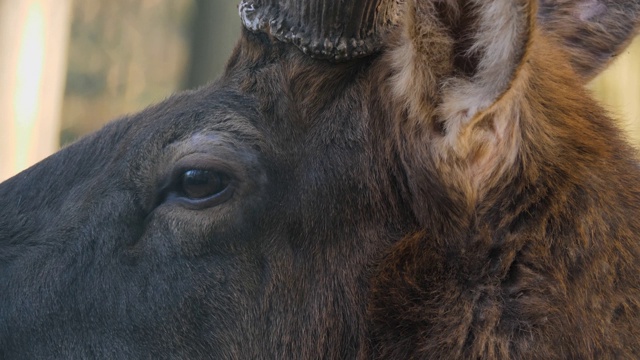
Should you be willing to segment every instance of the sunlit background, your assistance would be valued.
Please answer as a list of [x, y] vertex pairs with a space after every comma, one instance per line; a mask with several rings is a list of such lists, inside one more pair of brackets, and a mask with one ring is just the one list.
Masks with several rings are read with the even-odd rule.
[[[236, 8], [237, 0], [10, 0], [0, 0], [0, 181], [12, 176], [86, 133], [97, 130], [108, 121], [127, 113], [135, 112], [182, 89], [197, 87], [211, 81], [220, 73], [241, 29]], [[625, 128], [634, 143], [640, 146], [640, 41], [636, 40], [632, 46], [610, 69], [591, 84], [597, 95]]]

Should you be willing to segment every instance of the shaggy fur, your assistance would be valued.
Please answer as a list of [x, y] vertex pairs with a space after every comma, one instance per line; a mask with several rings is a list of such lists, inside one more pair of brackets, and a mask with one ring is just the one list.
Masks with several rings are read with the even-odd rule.
[[[610, 120], [583, 89], [584, 80], [602, 67], [602, 61], [584, 59], [603, 49], [568, 47], [555, 39], [568, 35], [564, 26], [544, 18], [542, 32], [531, 19], [536, 12], [535, 1], [484, 1], [481, 6], [471, 1], [454, 2], [409, 2], [423, 12], [410, 10], [403, 34], [388, 58], [392, 91], [398, 105], [393, 128], [408, 175], [407, 180], [423, 229], [394, 245], [374, 276], [370, 309], [375, 358], [484, 359], [639, 359], [640, 353], [640, 173], [636, 156]], [[620, 27], [632, 28], [627, 15], [606, 12], [609, 5], [593, 1], [559, 3], [544, 2], [543, 17], [556, 18], [557, 13], [549, 14], [551, 7], [560, 8], [571, 31], [581, 32], [593, 25], [585, 23], [595, 17], [621, 22]], [[473, 38], [466, 53], [478, 56], [472, 72], [458, 70], [451, 44]], [[432, 43], [447, 44], [448, 60], [430, 47]], [[584, 46], [598, 46], [604, 40], [586, 36]], [[628, 41], [626, 37], [608, 45], [613, 52]], [[617, 3], [632, 13], [639, 4]], [[466, 24], [450, 23], [450, 19], [476, 19]], [[444, 193], [439, 199], [431, 194], [438, 188]], [[454, 67], [441, 72], [441, 61]], [[405, 78], [423, 79], [406, 86]], [[557, 27], [564, 27], [557, 34], [547, 35]], [[501, 71], [491, 72], [487, 63]], [[473, 97], [474, 91], [487, 97]], [[449, 8], [438, 11], [436, 4]]]

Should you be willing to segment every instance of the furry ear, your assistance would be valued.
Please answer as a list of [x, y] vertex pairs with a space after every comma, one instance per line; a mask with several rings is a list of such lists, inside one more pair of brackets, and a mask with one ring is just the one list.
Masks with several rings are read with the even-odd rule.
[[412, 117], [430, 118], [432, 105], [438, 105], [438, 114], [444, 127], [448, 129], [475, 116], [478, 112], [490, 106], [509, 86], [524, 56], [532, 29], [532, 5], [530, 0], [407, 0], [405, 10], [404, 31], [397, 46], [391, 53], [393, 66], [396, 70], [393, 80], [393, 91], [398, 98], [403, 99]]
[[573, 66], [577, 73], [587, 80], [591, 79], [607, 66], [616, 55], [623, 51], [640, 28], [640, 0], [540, 0], [538, 18], [542, 28], [552, 35], [558, 38], [568, 52]]
[[[485, 186], [489, 177], [495, 175], [499, 167], [511, 162], [517, 142], [517, 115], [504, 100], [500, 106], [494, 106], [517, 82], [526, 57], [536, 20], [536, 0], [407, 0], [402, 17], [403, 30], [390, 48], [388, 55], [393, 74], [391, 78], [391, 92], [408, 119], [401, 122], [402, 132], [415, 136], [430, 136], [428, 149], [440, 175], [449, 179], [461, 179], [467, 183], [452, 185], [466, 193], [476, 193], [479, 186]], [[424, 137], [413, 143], [425, 145]]]

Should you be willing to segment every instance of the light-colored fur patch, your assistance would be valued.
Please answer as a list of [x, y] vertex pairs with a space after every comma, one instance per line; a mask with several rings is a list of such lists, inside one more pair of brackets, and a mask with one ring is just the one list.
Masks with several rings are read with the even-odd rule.
[[457, 78], [450, 79], [445, 86], [443, 102], [439, 107], [439, 114], [444, 118], [448, 131], [461, 126], [480, 111], [487, 108], [506, 90], [514, 75], [526, 45], [528, 29], [527, 10], [523, 1], [505, 0], [481, 1], [476, 0], [472, 1], [478, 8], [477, 13], [479, 17], [477, 24], [473, 45], [467, 50], [468, 56], [479, 55], [480, 59], [477, 72], [471, 79]]
[[401, 99], [408, 111], [410, 118], [424, 118], [433, 111], [433, 104], [438, 101], [440, 90], [438, 81], [451, 72], [453, 68], [451, 61], [454, 46], [453, 39], [446, 35], [447, 30], [440, 25], [435, 13], [434, 3], [429, 1], [420, 3], [407, 1], [404, 16], [403, 29], [398, 45], [390, 53], [391, 62], [396, 70], [395, 74], [391, 81], [393, 93], [397, 99]]

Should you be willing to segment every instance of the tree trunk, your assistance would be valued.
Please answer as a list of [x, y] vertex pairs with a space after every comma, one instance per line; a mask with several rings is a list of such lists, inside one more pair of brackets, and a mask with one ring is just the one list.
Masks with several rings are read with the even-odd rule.
[[0, 181], [5, 179], [24, 169], [55, 151], [58, 147], [60, 116], [60, 108], [64, 91], [64, 85], [71, 0], [0, 0], [0, 85]]

